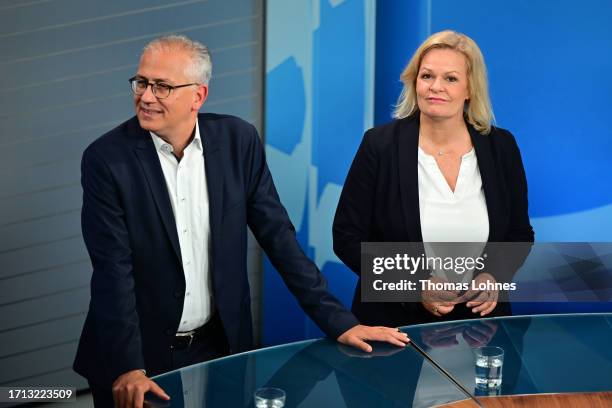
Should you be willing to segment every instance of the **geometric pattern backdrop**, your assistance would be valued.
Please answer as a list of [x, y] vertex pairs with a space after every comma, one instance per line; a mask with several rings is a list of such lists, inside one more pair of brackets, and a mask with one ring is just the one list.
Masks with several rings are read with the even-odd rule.
[[[341, 264], [332, 250], [331, 227], [342, 184], [364, 131], [373, 125], [374, 2], [370, 0], [316, 0], [293, 2], [271, 0], [267, 2], [266, 47], [266, 77], [265, 128], [268, 162], [281, 198], [296, 228], [301, 246], [316, 263], [328, 279], [331, 291], [349, 306], [356, 278], [354, 274]], [[263, 340], [265, 345], [321, 336], [321, 332], [303, 313], [268, 260], [264, 263], [263, 312]]]

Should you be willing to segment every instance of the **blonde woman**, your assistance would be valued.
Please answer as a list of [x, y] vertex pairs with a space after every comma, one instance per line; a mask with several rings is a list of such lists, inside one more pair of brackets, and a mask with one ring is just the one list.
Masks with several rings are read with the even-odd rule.
[[[431, 36], [419, 47], [400, 76], [404, 86], [394, 113], [395, 120], [366, 132], [346, 179], [333, 224], [334, 250], [341, 260], [360, 276], [360, 242], [504, 242], [509, 241], [532, 242], [535, 236], [528, 217], [527, 184], [520, 153], [511, 132], [491, 125], [494, 119], [488, 92], [486, 69], [481, 51], [473, 40], [465, 35], [451, 31], [442, 31]], [[353, 311], [363, 323], [396, 326], [442, 320], [458, 319], [508, 313], [508, 304], [498, 304], [497, 292], [471, 293], [460, 302], [440, 301], [424, 290], [421, 303], [362, 303], [359, 282], [353, 301]], [[473, 275], [475, 280], [495, 282], [495, 278], [487, 272]]]

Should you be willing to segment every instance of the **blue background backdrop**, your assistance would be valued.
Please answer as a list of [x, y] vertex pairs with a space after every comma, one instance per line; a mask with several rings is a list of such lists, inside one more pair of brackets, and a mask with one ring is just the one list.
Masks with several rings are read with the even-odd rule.
[[[430, 34], [447, 28], [466, 33], [480, 45], [488, 67], [492, 101], [498, 125], [513, 132], [521, 149], [529, 184], [530, 215], [538, 241], [612, 241], [612, 132], [609, 125], [612, 61], [612, 4], [604, 0], [491, 2], [483, 0], [452, 1], [448, 0], [424, 1], [313, 0], [301, 2], [301, 12], [278, 1], [268, 1], [266, 104], [266, 132], [269, 162], [283, 201], [288, 208], [303, 247], [329, 280], [331, 290], [349, 306], [356, 278], [331, 252], [331, 223], [343, 181], [364, 130], [390, 120], [393, 106], [401, 90], [400, 73], [419, 44]], [[319, 331], [303, 314], [270, 265], [266, 263], [263, 299], [264, 345], [320, 335]], [[515, 306], [516, 313], [600, 309], [609, 305], [523, 305]]]

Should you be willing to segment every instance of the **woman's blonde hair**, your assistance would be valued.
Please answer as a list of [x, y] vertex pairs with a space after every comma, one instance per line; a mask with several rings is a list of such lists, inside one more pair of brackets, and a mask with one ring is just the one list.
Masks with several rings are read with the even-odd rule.
[[400, 79], [404, 85], [392, 117], [399, 119], [407, 117], [418, 111], [416, 95], [416, 80], [422, 60], [426, 53], [433, 49], [451, 49], [461, 53], [466, 57], [468, 86], [470, 98], [466, 103], [464, 114], [467, 121], [481, 134], [489, 134], [494, 117], [488, 92], [487, 72], [482, 53], [476, 43], [466, 35], [449, 30], [445, 30], [432, 35], [419, 47], [402, 73]]

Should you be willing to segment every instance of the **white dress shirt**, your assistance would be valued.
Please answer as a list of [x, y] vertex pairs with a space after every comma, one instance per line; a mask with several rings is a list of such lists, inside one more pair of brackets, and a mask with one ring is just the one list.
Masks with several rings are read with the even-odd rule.
[[185, 148], [183, 157], [179, 162], [172, 152], [172, 145], [150, 131], [160, 161], [169, 195], [176, 225], [180, 248], [186, 286], [182, 316], [178, 330], [180, 332], [196, 329], [204, 324], [209, 320], [211, 313], [211, 295], [209, 265], [210, 240], [209, 203], [204, 162], [203, 147], [198, 125], [196, 120], [195, 136], [189, 145]]
[[[462, 256], [476, 257], [480, 256], [489, 236], [489, 224], [487, 208], [480, 174], [476, 156], [474, 149], [462, 156], [460, 168], [454, 192], [450, 188], [434, 157], [425, 153], [419, 146], [418, 155], [418, 180], [420, 217], [423, 242], [466, 242], [481, 243], [481, 245], [457, 245], [453, 246], [433, 245], [425, 245], [426, 256], [443, 257], [449, 256], [453, 257]], [[470, 281], [473, 275], [473, 270], [469, 270], [459, 276], [434, 270], [432, 275], [454, 281]]]

